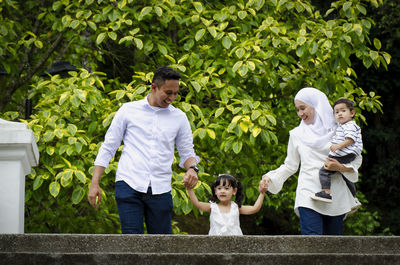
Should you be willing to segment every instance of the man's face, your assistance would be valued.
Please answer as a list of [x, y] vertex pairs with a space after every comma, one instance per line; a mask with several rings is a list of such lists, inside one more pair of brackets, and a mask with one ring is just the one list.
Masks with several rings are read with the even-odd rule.
[[152, 85], [152, 92], [154, 96], [154, 102], [152, 105], [156, 107], [166, 108], [176, 99], [179, 89], [179, 80], [165, 80], [164, 84], [160, 87], [156, 86], [158, 85], [154, 83]]

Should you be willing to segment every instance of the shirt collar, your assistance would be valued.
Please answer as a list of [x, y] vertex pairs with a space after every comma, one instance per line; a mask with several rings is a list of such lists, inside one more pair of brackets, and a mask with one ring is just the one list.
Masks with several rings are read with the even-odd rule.
[[170, 104], [169, 105], [167, 108], [163, 108], [154, 106], [151, 106], [149, 103], [148, 98], [150, 94], [149, 94], [141, 101], [143, 101], [143, 105], [145, 105], [154, 110], [155, 111], [160, 111], [167, 110], [172, 111], [176, 108]]

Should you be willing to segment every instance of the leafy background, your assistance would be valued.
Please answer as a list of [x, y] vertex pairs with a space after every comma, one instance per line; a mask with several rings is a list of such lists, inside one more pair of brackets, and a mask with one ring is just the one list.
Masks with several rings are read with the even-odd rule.
[[[111, 1], [94, 0], [24, 1], [0, 0], [0, 61], [3, 68], [0, 83], [0, 110], [4, 119], [24, 121], [34, 132], [40, 152], [40, 165], [27, 177], [26, 188], [25, 232], [84, 233], [120, 233], [119, 222], [114, 196], [114, 179], [119, 153], [110, 164], [101, 181], [104, 199], [99, 211], [92, 210], [86, 199], [96, 154], [116, 110], [125, 102], [143, 98], [148, 92], [153, 70], [162, 65], [169, 65], [182, 73], [180, 94], [175, 105], [186, 113], [191, 123], [196, 151], [202, 159], [199, 185], [195, 191], [204, 202], [210, 194], [209, 186], [218, 173], [230, 173], [238, 177], [245, 187], [246, 203], [253, 203], [257, 197], [257, 186], [261, 176], [282, 163], [285, 157], [289, 130], [299, 123], [293, 107], [293, 97], [301, 87], [312, 86], [324, 91], [332, 102], [342, 96], [356, 101], [357, 122], [365, 127], [365, 157], [358, 194], [365, 206], [346, 221], [346, 234], [390, 234], [398, 231], [395, 216], [385, 212], [393, 206], [379, 198], [387, 186], [388, 167], [383, 164], [375, 166], [373, 153], [382, 161], [386, 160], [386, 150], [374, 153], [375, 141], [387, 138], [398, 144], [395, 134], [388, 130], [369, 131], [369, 123], [382, 124], [388, 115], [382, 115], [382, 96], [392, 93], [392, 85], [379, 87], [366, 82], [378, 82], [392, 64], [397, 65], [392, 49], [399, 36], [390, 34], [395, 21], [397, 4], [393, 1], [292, 1], [284, 0], [216, 1], [208, 2], [176, 0], [150, 1], [119, 0]], [[293, 211], [296, 179], [293, 175], [279, 194], [267, 196], [260, 214], [242, 218], [242, 229], [249, 234], [299, 234], [298, 220]], [[174, 207], [174, 233], [206, 233], [208, 226], [207, 216], [193, 208], [180, 181], [184, 173], [177, 165], [177, 155], [172, 180]], [[77, 67], [77, 71], [52, 76], [44, 73], [55, 61], [67, 61]], [[390, 181], [397, 181], [397, 164], [393, 159]], [[26, 114], [24, 102], [28, 99], [34, 106], [32, 115]], [[385, 135], [374, 139], [380, 133]]]

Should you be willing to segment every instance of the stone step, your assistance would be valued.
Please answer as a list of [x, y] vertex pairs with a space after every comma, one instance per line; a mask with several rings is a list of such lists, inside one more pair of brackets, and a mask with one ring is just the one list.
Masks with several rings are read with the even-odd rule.
[[71, 234], [2, 234], [0, 238], [0, 264], [143, 264], [199, 264], [203, 265], [210, 264], [322, 264], [377, 264], [381, 265], [390, 264], [400, 264], [400, 237], [356, 236], [238, 236], [233, 237], [198, 235], [93, 235]]

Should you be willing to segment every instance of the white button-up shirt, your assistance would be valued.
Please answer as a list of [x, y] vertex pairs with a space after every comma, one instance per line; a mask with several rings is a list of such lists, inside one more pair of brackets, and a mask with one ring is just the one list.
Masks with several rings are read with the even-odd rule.
[[174, 148], [176, 143], [180, 158], [179, 166], [184, 168], [184, 163], [188, 158], [194, 157], [198, 163], [201, 160], [195, 154], [193, 146], [193, 140], [192, 133], [189, 122], [185, 113], [171, 105], [166, 108], [152, 107], [148, 102], [148, 98], [142, 100], [126, 103], [122, 105], [115, 115], [111, 124], [106, 134], [104, 142], [100, 148], [94, 164], [106, 168], [123, 140], [124, 145], [121, 154], [116, 175], [116, 181], [124, 181], [135, 190], [141, 192], [146, 192], [151, 182], [151, 185], [153, 194], [161, 194], [171, 190], [171, 181], [172, 171], [171, 166], [174, 159]]

